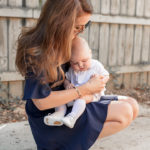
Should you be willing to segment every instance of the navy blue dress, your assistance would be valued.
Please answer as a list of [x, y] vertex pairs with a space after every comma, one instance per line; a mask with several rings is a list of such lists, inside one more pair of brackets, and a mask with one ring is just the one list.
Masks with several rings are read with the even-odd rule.
[[[44, 116], [48, 114], [49, 113], [53, 113], [55, 109], [52, 109], [41, 111], [36, 107], [32, 101], [32, 99], [39, 99], [47, 97], [51, 92], [52, 91], [62, 90], [64, 89], [63, 85], [61, 85], [53, 89], [50, 88], [50, 84], [44, 84], [44, 85], [40, 83], [40, 78], [30, 77], [31, 78], [26, 78], [25, 83], [24, 93], [23, 100], [26, 100], [26, 110], [28, 117], [28, 119], [34, 139], [37, 145], [37, 150], [88, 150], [94, 143], [98, 137], [103, 127], [107, 114], [108, 105], [111, 101], [112, 100], [117, 100], [117, 96], [105, 96], [101, 97], [100, 101], [88, 103], [84, 112], [77, 121], [74, 127], [74, 128], [71, 129], [64, 125], [62, 126], [48, 126], [44, 124]], [[71, 107], [68, 107], [67, 112], [68, 114], [71, 110]]]

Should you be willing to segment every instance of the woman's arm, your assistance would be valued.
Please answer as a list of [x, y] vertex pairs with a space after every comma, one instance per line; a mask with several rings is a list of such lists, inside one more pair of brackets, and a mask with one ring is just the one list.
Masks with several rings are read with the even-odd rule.
[[[75, 99], [79, 98], [79, 96], [75, 89], [67, 89], [69, 90], [53, 91], [52, 91], [48, 97], [40, 99], [33, 99], [32, 98], [33, 102], [39, 110], [44, 110], [56, 107], [67, 103]], [[78, 87], [78, 90], [83, 94], [81, 95], [86, 95], [86, 90], [85, 92], [84, 87], [80, 86], [82, 87]]]
[[[33, 99], [32, 98], [33, 102], [39, 110], [44, 110], [56, 107], [67, 103], [75, 99], [79, 98], [79, 95], [76, 89], [66, 89], [68, 90], [56, 91], [52, 91], [48, 97], [41, 99]], [[77, 87], [80, 92], [82, 96], [88, 95], [92, 95], [92, 94], [100, 92], [104, 87], [106, 85], [104, 84], [101, 76], [96, 76], [92, 78], [88, 81], [88, 82], [81, 86], [79, 86]], [[87, 100], [88, 102], [90, 101], [88, 100]]]

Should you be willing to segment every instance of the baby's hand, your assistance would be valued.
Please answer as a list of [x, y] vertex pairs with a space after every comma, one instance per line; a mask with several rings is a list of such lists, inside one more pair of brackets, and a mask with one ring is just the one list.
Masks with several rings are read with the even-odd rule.
[[74, 88], [74, 86], [71, 82], [70, 84], [66, 85], [66, 89], [70, 89]]

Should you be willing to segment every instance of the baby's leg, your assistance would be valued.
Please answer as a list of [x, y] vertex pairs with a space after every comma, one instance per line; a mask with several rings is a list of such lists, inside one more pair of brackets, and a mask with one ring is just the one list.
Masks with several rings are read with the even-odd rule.
[[77, 101], [76, 99], [72, 108], [72, 112], [71, 110], [70, 115], [72, 115], [74, 117], [78, 119], [84, 111], [86, 106], [86, 104], [85, 100], [81, 99], [77, 99]]
[[66, 105], [62, 105], [60, 106], [55, 108], [55, 112], [50, 116], [64, 117], [65, 113], [66, 115], [66, 109], [67, 111]]
[[63, 118], [63, 123], [67, 126], [71, 128], [73, 128], [76, 121], [81, 115], [84, 111], [86, 106], [86, 104], [85, 100], [81, 99], [77, 99], [77, 101], [76, 99], [72, 108], [72, 110], [67, 116]]

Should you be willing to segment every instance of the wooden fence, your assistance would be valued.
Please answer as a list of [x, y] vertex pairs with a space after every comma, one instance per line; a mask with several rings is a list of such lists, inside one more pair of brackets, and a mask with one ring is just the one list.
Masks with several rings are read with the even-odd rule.
[[[113, 76], [115, 77], [114, 84], [119, 87], [123, 85], [128, 88], [132, 88], [138, 86], [150, 86], [150, 0], [91, 0], [94, 8], [94, 13], [91, 18], [92, 24], [81, 36], [85, 38], [88, 42], [90, 46], [93, 51], [93, 57], [101, 61]], [[21, 30], [22, 26], [32, 26], [36, 21], [39, 16], [41, 7], [45, 0], [1, 0], [0, 3], [0, 75], [1, 81], [5, 84], [9, 91], [13, 96], [22, 96], [24, 84], [23, 77], [17, 72], [15, 67], [16, 45], [16, 40]], [[7, 97], [7, 94], [2, 94]]]

